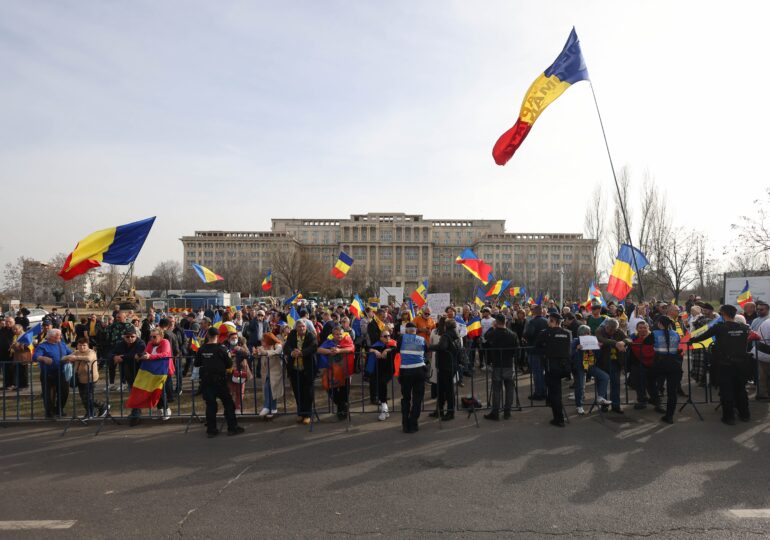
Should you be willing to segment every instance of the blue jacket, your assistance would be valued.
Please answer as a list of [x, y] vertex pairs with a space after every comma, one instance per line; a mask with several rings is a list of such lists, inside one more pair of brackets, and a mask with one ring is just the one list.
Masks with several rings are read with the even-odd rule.
[[61, 369], [61, 357], [72, 354], [73, 352], [66, 344], [62, 343], [53, 344], [46, 341], [39, 344], [34, 348], [33, 361], [37, 361], [39, 357], [44, 356], [52, 359], [53, 361], [50, 366], [41, 362], [40, 365], [41, 372], [45, 375], [52, 373], [59, 372]]

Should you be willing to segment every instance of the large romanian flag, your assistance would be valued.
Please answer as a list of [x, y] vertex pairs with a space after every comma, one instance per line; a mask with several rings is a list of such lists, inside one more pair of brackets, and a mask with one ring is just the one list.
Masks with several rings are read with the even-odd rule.
[[92, 268], [100, 266], [102, 262], [117, 265], [129, 264], [136, 259], [154, 223], [155, 216], [147, 219], [94, 232], [78, 242], [75, 248], [68, 256], [58, 274], [66, 281], [84, 273]]
[[331, 271], [332, 276], [338, 279], [341, 279], [345, 277], [349, 271], [353, 263], [353, 259], [344, 252], [340, 252], [338, 259]]
[[225, 279], [222, 276], [203, 266], [193, 263], [192, 266], [195, 271], [200, 278], [204, 283], [209, 283]]
[[748, 280], [746, 280], [745, 286], [739, 294], [737, 298], [737, 303], [742, 309], [744, 305], [749, 302], [753, 302], [753, 298], [750, 290]]
[[531, 85], [524, 98], [518, 119], [512, 128], [507, 131], [498, 139], [493, 148], [493, 155], [495, 162], [499, 165], [505, 165], [526, 138], [534, 123], [545, 108], [559, 97], [565, 90], [578, 81], [589, 79], [585, 62], [581, 50], [579, 41], [574, 28], [573, 28], [561, 53], [553, 63]]
[[160, 400], [168, 373], [168, 357], [156, 360], [146, 360], [142, 362], [133, 384], [129, 397], [126, 403], [127, 408], [154, 408]]
[[461, 265], [485, 285], [487, 285], [491, 279], [492, 267], [481, 259], [480, 260], [470, 248], [466, 248], [456, 259], [456, 263]]
[[420, 308], [426, 303], [427, 299], [428, 280], [423, 281], [410, 296], [411, 299], [416, 306]]
[[607, 292], [613, 295], [620, 300], [624, 300], [632, 288], [633, 277], [636, 272], [633, 268], [641, 269], [649, 265], [649, 261], [641, 251], [627, 244], [621, 244], [620, 250], [611, 272], [607, 287]]

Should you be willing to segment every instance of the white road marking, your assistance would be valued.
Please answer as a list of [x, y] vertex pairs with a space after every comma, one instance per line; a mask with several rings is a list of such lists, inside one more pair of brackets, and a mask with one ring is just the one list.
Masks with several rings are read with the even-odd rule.
[[15, 521], [0, 521], [0, 530], [24, 530], [47, 529], [70, 529], [76, 522], [76, 520], [28, 520], [26, 521], [19, 520]]
[[770, 509], [734, 509], [729, 511], [733, 516], [741, 518], [763, 518], [770, 519]]

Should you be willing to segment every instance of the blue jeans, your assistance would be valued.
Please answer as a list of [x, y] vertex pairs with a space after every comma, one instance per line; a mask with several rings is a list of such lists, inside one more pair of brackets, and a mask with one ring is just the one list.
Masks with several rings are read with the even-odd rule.
[[610, 385], [610, 398], [613, 408], [620, 408], [620, 393], [621, 383], [620, 383], [622, 368], [618, 362], [610, 361], [609, 369]]
[[[587, 373], [596, 380], [595, 392], [597, 397], [604, 397], [606, 400], [607, 392], [607, 388], [609, 380], [609, 375], [605, 372], [594, 365], [588, 368]], [[576, 407], [581, 407], [583, 404], [585, 380], [586, 371], [581, 367], [577, 371], [577, 380], [575, 384], [575, 401]]]
[[269, 373], [267, 373], [265, 379], [263, 391], [264, 393], [264, 407], [269, 409], [272, 411], [277, 409], [277, 400], [273, 398], [271, 388], [270, 382]]
[[532, 352], [528, 352], [528, 360], [533, 380], [534, 391], [533, 394], [540, 396], [545, 396], [546, 391], [544, 373], [540, 354]]

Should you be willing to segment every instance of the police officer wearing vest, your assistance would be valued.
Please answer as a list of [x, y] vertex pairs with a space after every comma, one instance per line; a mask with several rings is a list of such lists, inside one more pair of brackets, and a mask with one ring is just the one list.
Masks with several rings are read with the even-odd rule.
[[656, 411], [660, 412], [662, 410], [659, 405], [659, 387], [656, 382], [661, 378], [665, 379], [667, 399], [665, 413], [661, 420], [666, 423], [673, 424], [673, 416], [676, 409], [677, 399], [677, 391], [682, 375], [682, 359], [679, 349], [680, 338], [675, 329], [675, 322], [664, 314], [657, 318], [656, 328], [653, 332], [654, 348], [654, 358], [651, 371], [651, 382], [648, 387], [652, 402], [656, 405]]
[[404, 433], [414, 433], [418, 431], [418, 421], [421, 411], [424, 396], [426, 375], [427, 370], [425, 360], [426, 343], [423, 337], [416, 335], [416, 325], [410, 321], [405, 327], [405, 333], [399, 336], [397, 343], [401, 358], [400, 372], [398, 377], [402, 393], [401, 407], [402, 411], [402, 427]]
[[562, 318], [559, 313], [550, 313], [548, 319], [548, 327], [537, 335], [534, 348], [542, 350], [546, 368], [545, 381], [549, 400], [553, 414], [553, 418], [550, 423], [555, 426], [564, 427], [561, 380], [569, 375], [571, 344], [571, 333], [560, 326]]
[[690, 340], [696, 343], [712, 337], [716, 337], [713, 353], [717, 371], [720, 390], [720, 399], [722, 406], [722, 422], [728, 425], [735, 425], [735, 408], [737, 408], [739, 417], [742, 421], [750, 421], [750, 416], [746, 386], [747, 379], [751, 368], [750, 357], [747, 353], [748, 345], [749, 327], [734, 320], [737, 310], [733, 305], [722, 305], [719, 312], [724, 321], [716, 323], [704, 333]]

